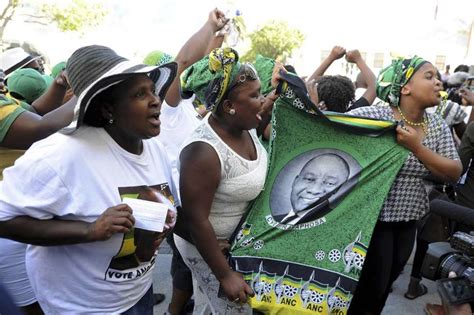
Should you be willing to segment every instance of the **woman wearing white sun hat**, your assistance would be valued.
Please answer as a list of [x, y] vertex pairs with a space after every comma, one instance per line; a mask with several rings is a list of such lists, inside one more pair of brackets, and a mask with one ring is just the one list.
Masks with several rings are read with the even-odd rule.
[[[172, 209], [176, 192], [171, 177], [169, 161], [159, 141], [146, 141], [160, 133], [159, 114], [162, 100], [176, 73], [176, 63], [170, 63], [157, 68], [134, 63], [118, 55], [109, 48], [101, 46], [88, 46], [79, 49], [68, 59], [67, 68], [70, 84], [78, 99], [73, 122], [63, 131], [37, 143], [21, 157], [13, 167], [6, 170], [0, 188], [0, 224], [1, 236], [32, 244], [27, 249], [26, 264], [31, 283], [39, 303], [46, 313], [99, 313], [152, 314], [154, 302], [151, 285], [157, 247], [174, 223], [174, 214], [169, 210], [165, 232], [147, 234], [134, 226], [135, 221], [130, 207], [122, 202], [123, 197], [151, 200], [167, 204]], [[142, 241], [150, 238], [149, 247], [143, 247]]]

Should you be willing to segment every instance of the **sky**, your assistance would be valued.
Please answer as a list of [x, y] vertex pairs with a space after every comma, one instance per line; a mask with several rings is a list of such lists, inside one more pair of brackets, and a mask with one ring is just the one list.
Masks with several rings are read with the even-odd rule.
[[[324, 50], [329, 50], [335, 45], [340, 45], [348, 49], [358, 49], [366, 53], [369, 59], [378, 51], [386, 54], [407, 55], [417, 54], [433, 61], [437, 55], [446, 56], [446, 62], [455, 65], [462, 63], [474, 64], [474, 43], [471, 43], [471, 55], [466, 57], [467, 36], [461, 34], [460, 30], [468, 31], [474, 20], [474, 0], [365, 0], [313, 1], [293, 0], [289, 1], [275, 0], [237, 0], [110, 0], [101, 2], [108, 9], [109, 13], [101, 25], [82, 34], [58, 32], [54, 26], [41, 26], [24, 22], [20, 15], [6, 30], [6, 38], [31, 42], [47, 56], [53, 64], [66, 59], [76, 48], [89, 44], [100, 44], [109, 46], [127, 58], [140, 60], [151, 50], [158, 49], [175, 55], [186, 40], [204, 24], [210, 11], [217, 6], [232, 17], [236, 9], [240, 10], [249, 31], [253, 31], [271, 20], [285, 20], [292, 27], [300, 30], [305, 36], [304, 44], [299, 50], [295, 51], [290, 61], [306, 75], [319, 65]], [[235, 47], [243, 53], [248, 44], [240, 43]], [[333, 72], [341, 71], [342, 63], [331, 68]], [[385, 58], [384, 63], [388, 63], [390, 58]], [[58, 0], [45, 0], [51, 3]]]

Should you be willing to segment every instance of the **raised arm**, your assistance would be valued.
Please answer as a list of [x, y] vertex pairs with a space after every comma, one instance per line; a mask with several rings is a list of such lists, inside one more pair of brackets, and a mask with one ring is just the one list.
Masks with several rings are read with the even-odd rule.
[[203, 58], [206, 54], [210, 43], [215, 36], [215, 33], [221, 29], [227, 22], [224, 13], [217, 9], [215, 9], [209, 13], [209, 17], [205, 24], [190, 38], [188, 40], [180, 50], [175, 58], [175, 62], [177, 62], [178, 66], [177, 74], [168, 91], [165, 98], [167, 105], [174, 107], [178, 105], [181, 99], [180, 92], [180, 76], [183, 71], [197, 61]]
[[327, 58], [325, 58], [318, 68], [315, 71], [308, 80], [318, 79], [319, 77], [323, 76], [325, 72], [335, 60], [342, 58], [346, 52], [344, 48], [340, 46], [334, 46], [331, 51]]
[[474, 123], [472, 123], [467, 126], [467, 129], [462, 138], [461, 143], [459, 147], [459, 154], [463, 167], [463, 172], [466, 172], [472, 159], [474, 158]]
[[461, 88], [459, 91], [459, 95], [461, 96], [462, 100], [462, 105], [469, 106], [471, 106], [471, 112], [468, 118], [467, 123], [462, 122], [453, 126], [457, 136], [461, 139], [462, 139], [467, 127], [467, 125], [473, 121], [474, 121], [474, 111], [472, 108], [473, 105], [474, 107], [474, 92], [471, 92], [469, 89], [465, 88]]
[[224, 41], [226, 35], [226, 31], [222, 31], [224, 30], [222, 29], [216, 33], [209, 43], [208, 47], [206, 51], [205, 55], [208, 55], [213, 49], [221, 47]]
[[74, 109], [77, 100], [74, 96], [70, 101], [56, 109], [42, 116], [26, 111], [22, 113], [17, 117], [8, 130], [3, 140], [0, 144], [1, 146], [13, 149], [28, 149], [33, 143], [46, 137], [56, 132], [67, 125], [72, 121]]
[[373, 103], [376, 97], [376, 77], [372, 71], [368, 66], [362, 57], [358, 50], [353, 50], [346, 52], [346, 58], [347, 62], [351, 63], [355, 63], [359, 69], [367, 85], [367, 88], [365, 92], [362, 96], [367, 100], [369, 104]]
[[209, 145], [200, 142], [189, 145], [181, 152], [180, 159], [181, 164], [180, 175], [180, 184], [182, 207], [181, 211], [178, 216], [178, 220], [183, 220], [184, 225], [189, 232], [194, 244], [220, 283], [227, 297], [232, 301], [238, 298], [244, 303], [247, 301], [247, 294], [253, 292], [245, 282], [240, 274], [232, 270], [220, 248], [213, 228], [209, 220], [209, 215], [214, 196], [220, 181], [220, 163], [217, 154]]
[[49, 112], [58, 108], [71, 98], [72, 94], [72, 91], [69, 86], [65, 72], [63, 71], [56, 77], [51, 85], [46, 92], [33, 102], [32, 105], [38, 114], [42, 116]]

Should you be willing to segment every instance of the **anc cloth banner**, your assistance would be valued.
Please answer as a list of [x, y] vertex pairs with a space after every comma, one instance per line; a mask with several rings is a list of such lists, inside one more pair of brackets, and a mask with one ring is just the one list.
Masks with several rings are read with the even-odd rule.
[[242, 273], [255, 292], [255, 296], [249, 300], [253, 308], [266, 314], [346, 314], [359, 278], [373, 230], [385, 198], [398, 172], [405, 160], [408, 152], [396, 143], [394, 130], [396, 123], [363, 118], [337, 113], [318, 115], [312, 110], [305, 110], [305, 105], [290, 87], [275, 105], [272, 119], [273, 129], [270, 144], [269, 168], [264, 190], [254, 202], [233, 239], [230, 261], [235, 271]]

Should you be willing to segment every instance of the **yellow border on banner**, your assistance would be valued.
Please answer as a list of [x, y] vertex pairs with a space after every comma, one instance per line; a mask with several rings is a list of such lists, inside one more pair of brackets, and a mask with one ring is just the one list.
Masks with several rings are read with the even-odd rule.
[[374, 120], [362, 118], [350, 117], [327, 115], [327, 117], [331, 120], [337, 120], [362, 124], [373, 126], [382, 127], [389, 127], [391, 126], [395, 123], [391, 121]]

